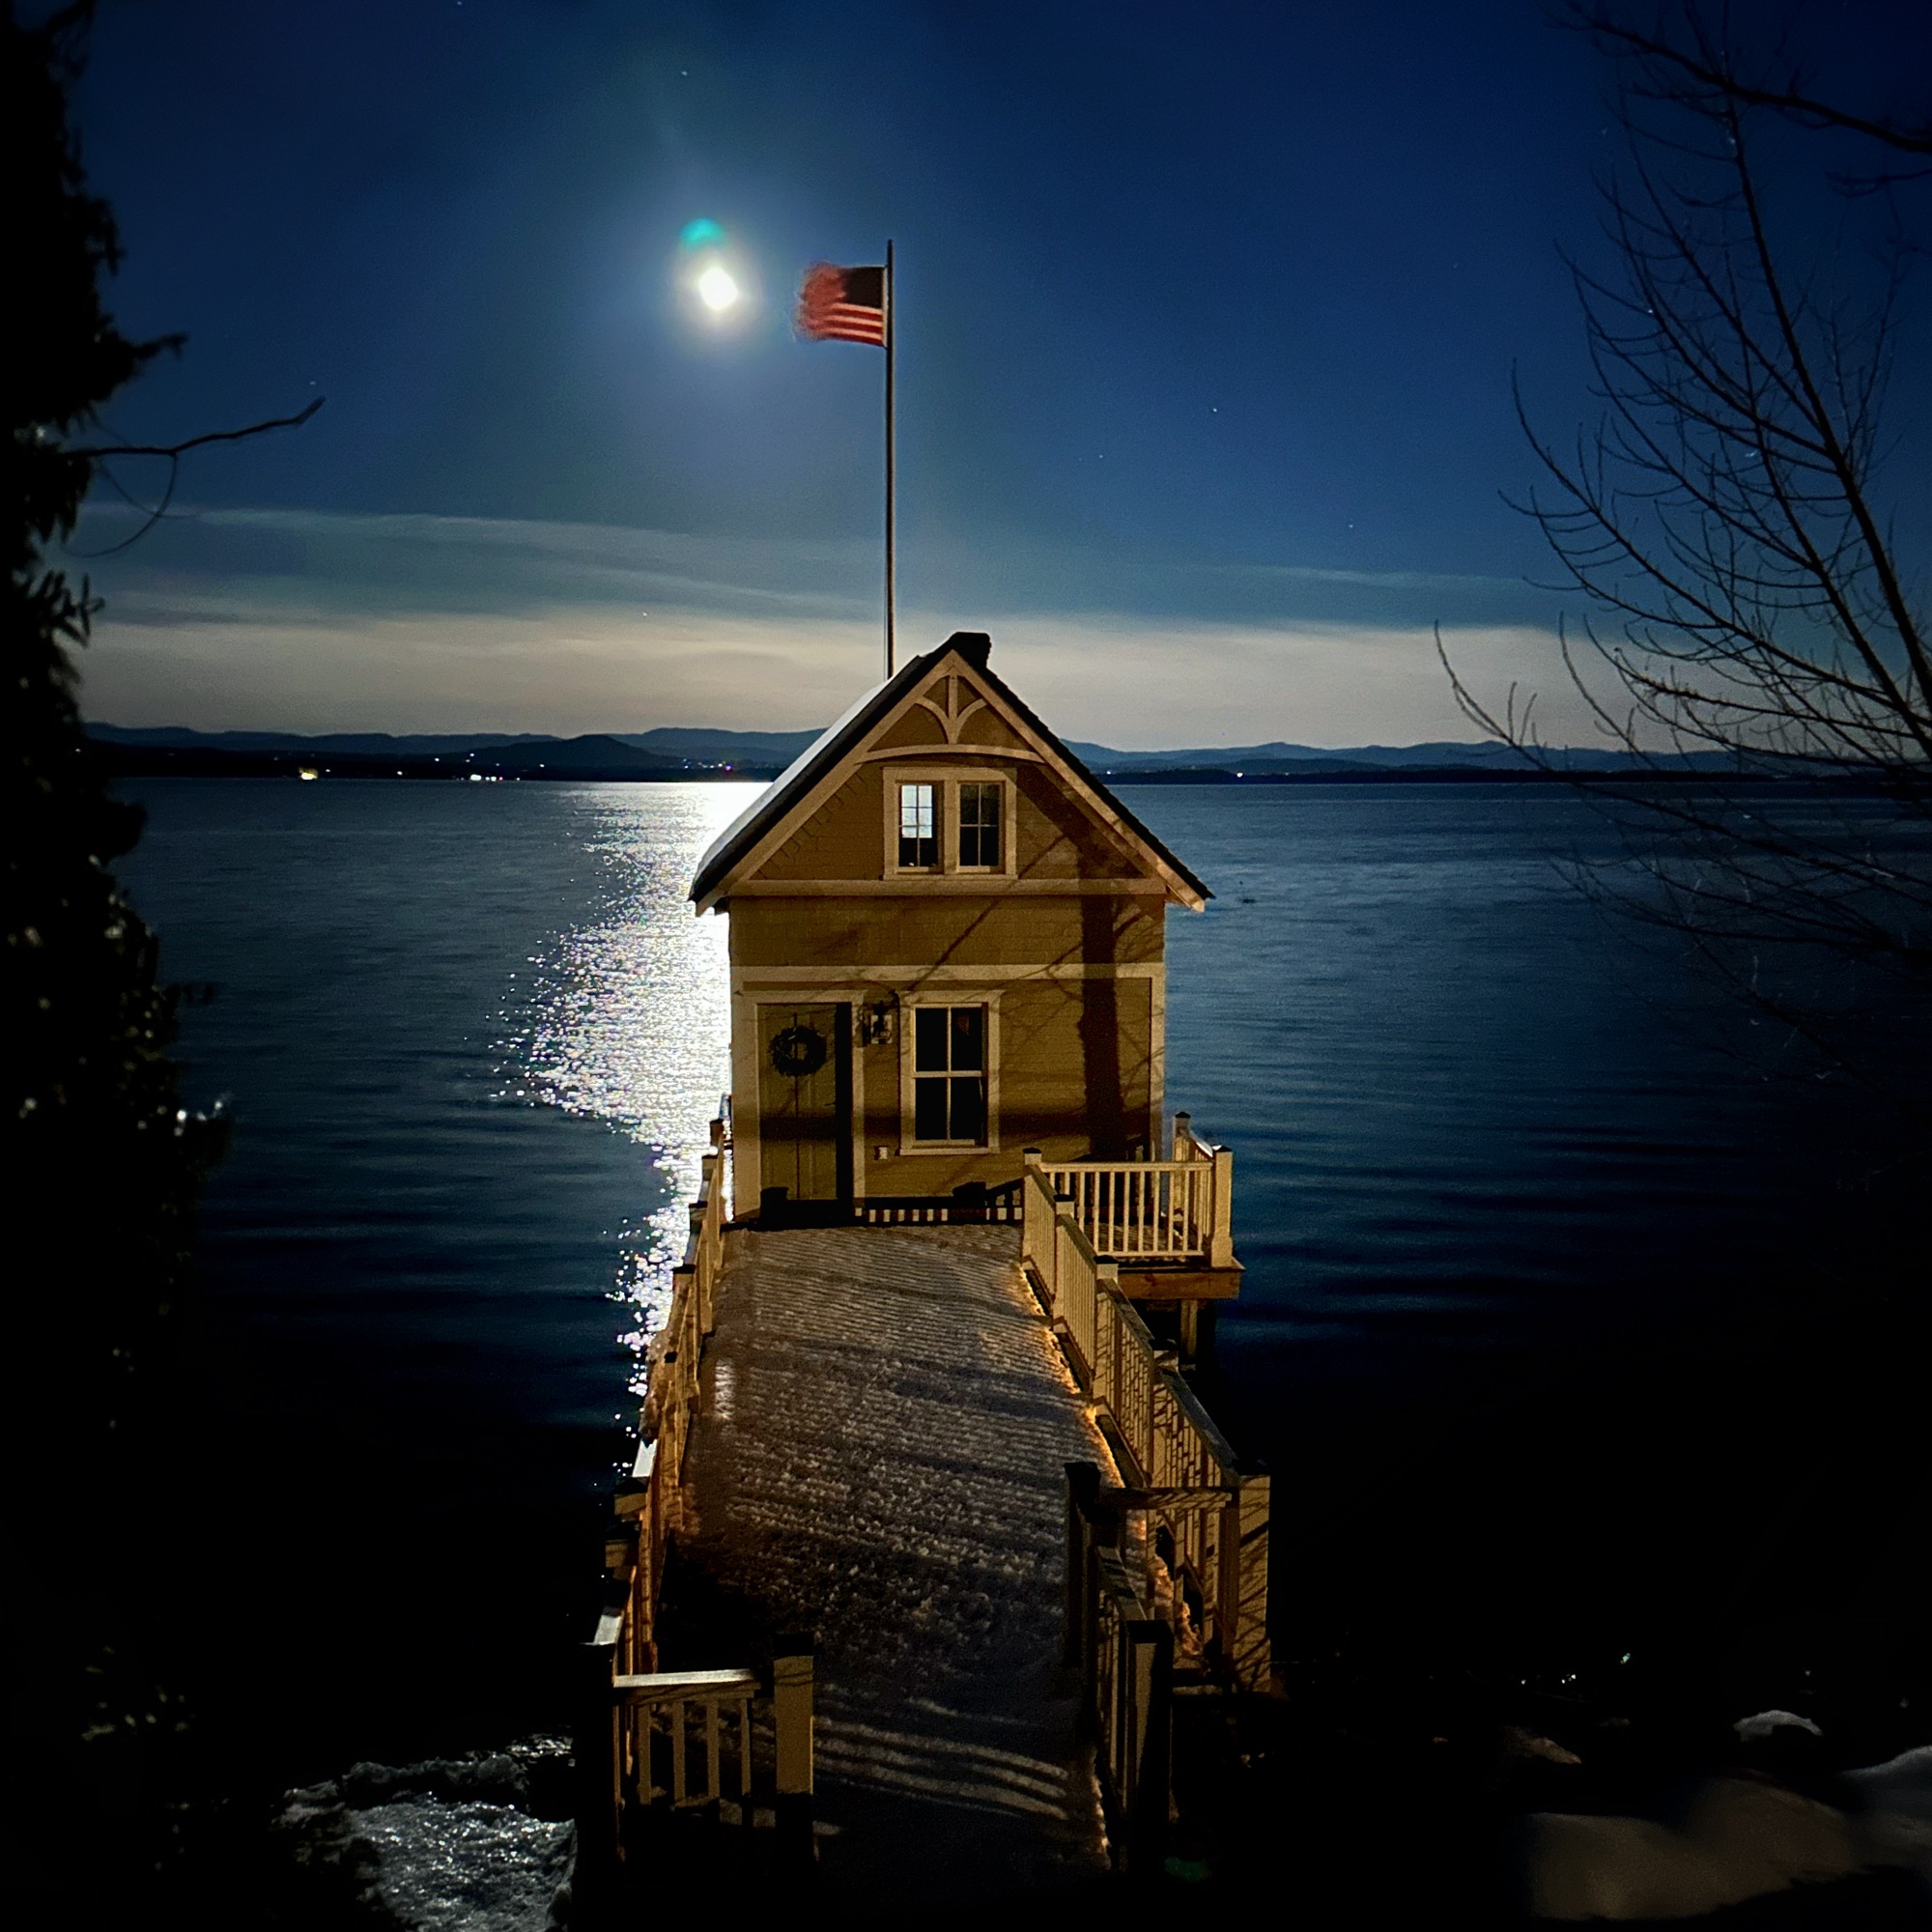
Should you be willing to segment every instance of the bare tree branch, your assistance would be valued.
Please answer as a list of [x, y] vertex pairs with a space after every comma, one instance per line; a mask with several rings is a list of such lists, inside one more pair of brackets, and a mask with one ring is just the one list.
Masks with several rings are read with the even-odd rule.
[[1604, 47], [1675, 71], [1684, 80], [1743, 106], [1768, 109], [1810, 128], [1833, 128], [1858, 134], [1900, 153], [1932, 156], [1932, 119], [1918, 126], [1858, 114], [1809, 93], [1800, 68], [1792, 67], [1781, 81], [1753, 81], [1741, 74], [1712, 43], [1696, 15], [1684, 22], [1691, 40], [1689, 47], [1668, 38], [1661, 25], [1647, 32], [1621, 18], [1606, 7], [1574, 0], [1561, 11], [1566, 23], [1595, 39]]
[[266, 420], [238, 429], [205, 433], [174, 444], [122, 444], [76, 448], [67, 453], [90, 460], [128, 456], [146, 456], [178, 459], [190, 450], [214, 443], [241, 440], [278, 429], [298, 428], [310, 420], [325, 404], [327, 397], [316, 397], [298, 414]]
[[[1626, 755], [1625, 781], [1588, 784], [1627, 835], [1621, 863], [1580, 880], [1600, 902], [1680, 934], [1719, 977], [1792, 1040], [1921, 1106], [1905, 1070], [1932, 1048], [1932, 634], [1910, 587], [1925, 579], [1896, 554], [1884, 476], [1886, 387], [1914, 247], [1888, 212], [1840, 200], [1836, 229], [1803, 228], [1780, 207], [1790, 171], [1765, 153], [1826, 128], [1932, 154], [1932, 131], [1842, 111], [1805, 92], [1802, 67], [1779, 49], [1750, 65], [1694, 4], [1649, 32], [1600, 0], [1572, 0], [1564, 14], [1613, 58], [1626, 156], [1603, 185], [1607, 269], [1571, 263], [1600, 413], [1562, 447], [1538, 427], [1519, 389], [1516, 405], [1540, 478], [1514, 505], [1534, 519], [1590, 617], [1560, 637], [1563, 667], [1604, 740]], [[1456, 698], [1469, 721], [1560, 775], [1566, 764], [1538, 742], [1534, 710], [1514, 689], [1495, 705], [1471, 691], [1437, 642]], [[1658, 783], [1663, 758], [1690, 755], [1706, 776], [1697, 785]], [[1848, 1065], [1859, 1030], [1887, 1065]], [[1905, 1033], [1866, 1024], [1882, 1009]]]
[[[102, 550], [80, 552], [64, 545], [70, 554], [88, 560], [114, 555], [131, 547], [167, 515], [179, 479], [181, 458], [189, 451], [212, 444], [242, 440], [275, 430], [300, 428], [318, 412], [327, 399], [318, 396], [296, 415], [266, 420], [235, 430], [205, 433], [174, 444], [117, 444], [73, 449], [63, 453], [94, 463], [119, 495], [132, 506], [143, 511], [145, 521], [127, 538]], [[106, 459], [125, 456], [163, 458], [170, 464], [167, 478], [158, 502], [151, 507], [140, 503], [106, 467]]]

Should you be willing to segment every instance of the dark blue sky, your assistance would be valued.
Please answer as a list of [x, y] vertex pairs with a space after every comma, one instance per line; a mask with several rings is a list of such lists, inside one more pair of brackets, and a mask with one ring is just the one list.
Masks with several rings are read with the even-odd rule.
[[[1425, 728], [1346, 648], [1441, 618], [1515, 662], [1501, 636], [1547, 630], [1557, 602], [1520, 583], [1546, 569], [1539, 536], [1497, 498], [1531, 473], [1509, 400], [1513, 365], [1553, 423], [1583, 413], [1580, 327], [1558, 245], [1594, 246], [1594, 173], [1612, 150], [1599, 63], [1532, 0], [1356, 0], [1350, 5], [620, 5], [512, 0], [252, 5], [106, 0], [81, 104], [91, 179], [116, 205], [128, 253], [115, 301], [132, 331], [187, 330], [188, 350], [113, 409], [120, 431], [166, 439], [330, 399], [307, 430], [194, 462], [184, 496], [226, 514], [156, 532], [105, 579], [122, 613], [103, 629], [95, 712], [131, 722], [412, 725], [815, 722], [860, 671], [877, 563], [879, 355], [793, 339], [787, 311], [810, 260], [875, 261], [889, 234], [899, 249], [901, 596], [912, 627], [981, 622], [1037, 651], [1052, 689], [1117, 626], [1143, 639], [1228, 634], [1231, 703], [1279, 628], [1330, 638], [1342, 660], [1283, 655], [1250, 737], [1353, 739]], [[761, 311], [727, 336], [697, 327], [672, 274], [678, 227], [698, 214], [721, 221], [761, 284]], [[1880, 106], [1923, 7], [1807, 7], [1863, 99]], [[391, 682], [375, 691], [355, 649], [287, 680], [240, 638], [304, 622], [316, 649], [363, 623], [390, 626]], [[520, 685], [423, 659], [439, 616], [497, 639], [496, 655], [564, 653]], [[815, 670], [782, 690], [691, 684], [696, 657], [748, 670], [729, 639]], [[1146, 690], [1142, 703], [1063, 720], [1069, 729], [1160, 743], [1171, 706]], [[568, 611], [591, 642], [570, 657]]]

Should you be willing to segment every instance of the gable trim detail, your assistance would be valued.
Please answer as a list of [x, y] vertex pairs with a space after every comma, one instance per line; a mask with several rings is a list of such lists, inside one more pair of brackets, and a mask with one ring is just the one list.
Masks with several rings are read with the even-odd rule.
[[[956, 634], [941, 646], [908, 662], [894, 678], [861, 697], [716, 839], [698, 863], [689, 894], [700, 913], [727, 899], [745, 877], [767, 861], [857, 768], [876, 760], [908, 763], [965, 755], [1024, 760], [1053, 767], [1106, 832], [1153, 875], [1137, 889], [1157, 892], [1191, 910], [1201, 910], [1211, 894], [1081, 762], [985, 664], [990, 641], [980, 634]], [[948, 743], [885, 747], [867, 743], [920, 708], [935, 715], [948, 734]], [[1012, 748], [960, 744], [955, 734], [980, 709], [994, 710], [1026, 743]], [[1108, 893], [1137, 890], [1133, 881], [1040, 881], [1064, 894], [1071, 887], [1101, 884]], [[941, 707], [927, 688], [951, 657], [958, 666]], [[959, 684], [975, 687], [962, 708]], [[1006, 892], [1029, 882], [1006, 881]]]

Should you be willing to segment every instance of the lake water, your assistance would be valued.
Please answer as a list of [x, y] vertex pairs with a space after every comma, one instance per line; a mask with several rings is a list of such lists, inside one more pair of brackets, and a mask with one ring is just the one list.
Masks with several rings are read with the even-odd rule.
[[[727, 1062], [724, 923], [693, 918], [682, 894], [694, 860], [751, 787], [169, 781], [138, 784], [150, 828], [125, 868], [136, 903], [162, 932], [167, 975], [215, 989], [184, 1018], [193, 1094], [233, 1116], [234, 1150], [208, 1191], [203, 1231], [205, 1406], [216, 1461], [210, 1587], [247, 1603], [237, 1654], [302, 1667], [272, 1723], [297, 1774], [494, 1743], [557, 1721], [567, 1648], [582, 1637], [604, 1511], [639, 1360]], [[1737, 1376], [1736, 1337], [1767, 1338], [1830, 1277], [1849, 1196], [1868, 1170], [1856, 1110], [1831, 1088], [1797, 1090], [1698, 1042], [1738, 1033], [1662, 951], [1610, 932], [1560, 870], [1571, 856], [1613, 851], [1608, 828], [1561, 787], [1138, 788], [1130, 802], [1219, 895], [1203, 917], [1170, 916], [1169, 1100], [1236, 1151], [1236, 1239], [1248, 1286], [1219, 1330], [1225, 1399], [1276, 1469], [1278, 1602], [1343, 1523], [1455, 1517], [1438, 1452], [1488, 1415], [1515, 1449], [1462, 1463], [1461, 1489], [1545, 1469], [1520, 1511], [1548, 1514], [1553, 1467], [1601, 1483], [1603, 1459], [1565, 1460], [1578, 1441], [1623, 1431], [1661, 1447], [1640, 1482], [1685, 1450], [1645, 1364]], [[1506, 1506], [1488, 1515], [1497, 1546], [1528, 1532]], [[1391, 1583], [1405, 1602], [1428, 1588], [1411, 1556]]]

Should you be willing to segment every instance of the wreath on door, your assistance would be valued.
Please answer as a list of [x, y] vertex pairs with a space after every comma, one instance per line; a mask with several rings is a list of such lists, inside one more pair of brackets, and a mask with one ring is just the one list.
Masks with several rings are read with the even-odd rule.
[[824, 1065], [828, 1058], [828, 1047], [824, 1037], [811, 1027], [794, 1023], [775, 1036], [769, 1049], [771, 1064], [780, 1074], [796, 1079], [810, 1077]]

